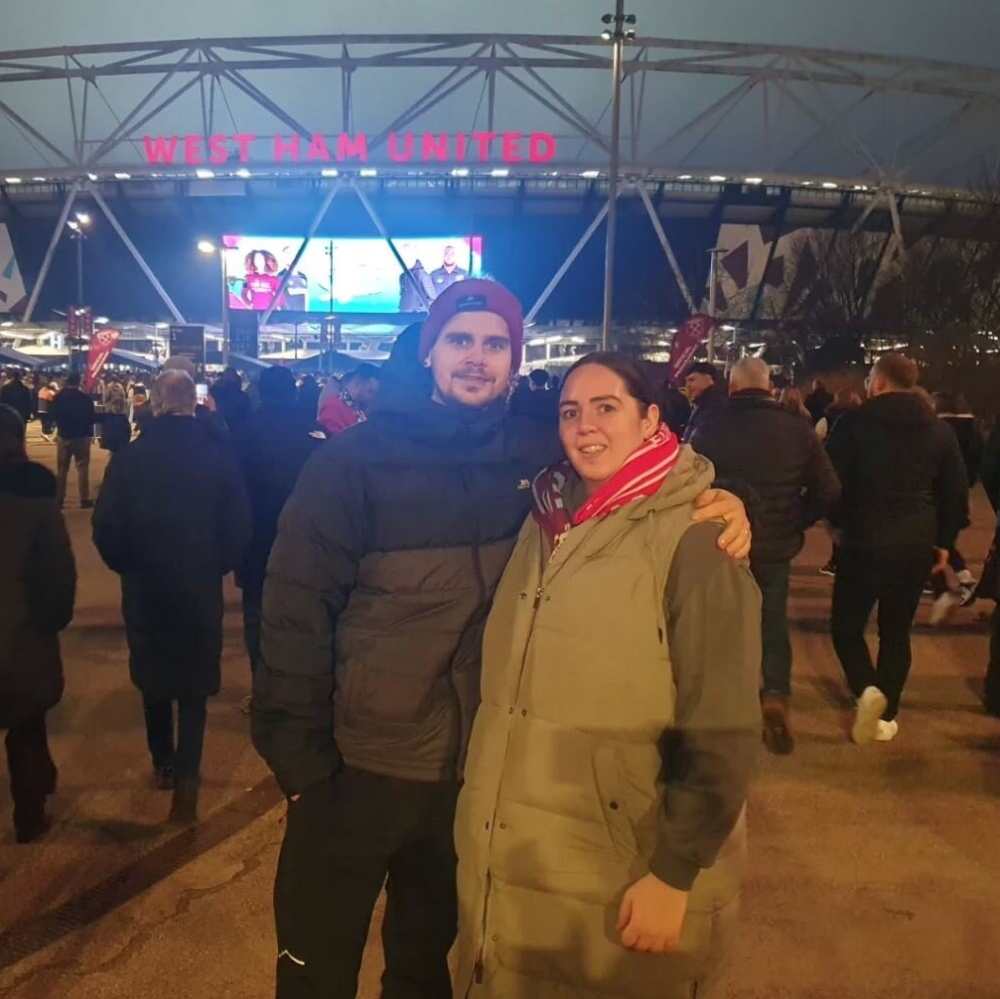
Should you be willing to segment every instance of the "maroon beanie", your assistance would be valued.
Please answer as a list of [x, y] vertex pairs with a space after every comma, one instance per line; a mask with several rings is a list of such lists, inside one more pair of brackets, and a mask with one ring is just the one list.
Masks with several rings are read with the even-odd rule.
[[443, 291], [431, 305], [428, 317], [422, 325], [419, 350], [419, 357], [422, 361], [428, 356], [445, 324], [456, 315], [465, 312], [487, 312], [496, 314], [506, 322], [511, 342], [512, 370], [517, 370], [521, 364], [523, 339], [523, 314], [520, 302], [509, 290], [495, 281], [483, 279], [464, 279], [456, 282]]

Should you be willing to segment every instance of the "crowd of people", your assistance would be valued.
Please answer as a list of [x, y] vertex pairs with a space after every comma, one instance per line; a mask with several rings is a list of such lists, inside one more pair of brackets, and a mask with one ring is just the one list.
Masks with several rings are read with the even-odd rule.
[[[17, 838], [26, 843], [44, 834], [58, 773], [47, 748], [44, 719], [63, 691], [58, 632], [71, 621], [76, 574], [61, 512], [70, 462], [76, 461], [98, 553], [120, 578], [131, 678], [141, 693], [154, 787], [171, 792], [171, 822], [196, 823], [207, 699], [220, 690], [224, 576], [236, 573], [251, 677], [251, 738], [288, 799], [287, 826], [275, 878], [278, 997], [354, 996], [374, 902], [385, 883], [385, 996], [623, 995], [636, 998], [709, 995], [733, 933], [745, 847], [745, 808], [759, 745], [780, 756], [795, 751], [788, 607], [790, 568], [812, 524], [826, 523], [835, 546], [830, 634], [855, 706], [851, 737], [859, 746], [897, 738], [915, 611], [927, 583], [953, 607], [975, 585], [956, 540], [969, 521], [969, 484], [981, 478], [995, 507], [1000, 499], [1000, 433], [983, 442], [960, 400], [922, 395], [914, 361], [886, 353], [869, 372], [865, 393], [775, 390], [768, 365], [752, 357], [735, 363], [727, 380], [707, 361], [689, 367], [684, 391], [654, 384], [644, 366], [616, 352], [581, 357], [556, 386], [544, 371], [519, 382], [525, 325], [518, 299], [494, 281], [467, 279], [442, 290], [424, 322], [406, 329], [383, 368], [365, 365], [324, 386], [280, 368], [264, 369], [249, 395], [238, 372], [229, 369], [203, 394], [190, 361], [170, 360], [146, 394], [108, 379], [96, 408], [72, 374], [53, 398], [25, 402], [17, 377], [0, 390], [0, 542], [10, 555], [0, 581], [0, 725], [6, 729]], [[26, 459], [25, 424], [36, 413], [57, 427], [57, 476]], [[96, 422], [113, 457], [94, 506], [86, 468]], [[985, 708], [1000, 715], [1000, 610], [994, 616]], [[877, 604], [880, 648], [873, 662], [863, 632]], [[994, 571], [973, 592], [1000, 597]]]

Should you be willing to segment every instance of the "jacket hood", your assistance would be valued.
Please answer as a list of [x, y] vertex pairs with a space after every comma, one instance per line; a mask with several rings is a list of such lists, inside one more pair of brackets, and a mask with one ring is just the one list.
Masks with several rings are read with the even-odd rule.
[[901, 391], [888, 393], [870, 399], [863, 404], [861, 412], [865, 417], [890, 425], [901, 426], [912, 426], [931, 425], [936, 418], [925, 401], [914, 393]]

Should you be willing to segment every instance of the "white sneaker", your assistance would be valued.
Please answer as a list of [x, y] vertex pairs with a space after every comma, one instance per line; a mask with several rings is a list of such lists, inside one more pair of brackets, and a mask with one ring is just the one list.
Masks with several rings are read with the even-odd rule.
[[876, 733], [874, 737], [875, 741], [884, 742], [892, 741], [898, 733], [899, 728], [897, 720], [887, 721], [879, 719]]
[[956, 574], [957, 581], [964, 586], [975, 586], [977, 582], [970, 571], [967, 569], [963, 569]]
[[879, 721], [887, 706], [887, 700], [885, 696], [877, 687], [869, 686], [863, 692], [857, 703], [855, 720], [852, 727], [851, 736], [853, 742], [859, 745], [865, 744], [874, 740], [877, 734]]
[[934, 602], [930, 613], [929, 622], [932, 626], [937, 627], [944, 623], [955, 609], [962, 604], [962, 599], [960, 595], [949, 591], [941, 594]]

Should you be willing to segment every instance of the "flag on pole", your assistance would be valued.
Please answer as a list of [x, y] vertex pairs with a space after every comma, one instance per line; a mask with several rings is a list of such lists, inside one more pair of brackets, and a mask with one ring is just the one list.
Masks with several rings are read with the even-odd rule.
[[690, 363], [698, 347], [707, 340], [716, 324], [715, 320], [708, 315], [699, 313], [691, 316], [678, 330], [674, 336], [667, 376], [670, 383], [676, 383]]
[[120, 337], [120, 331], [112, 328], [102, 328], [91, 336], [90, 344], [85, 375], [83, 381], [83, 391], [90, 393], [99, 375]]

